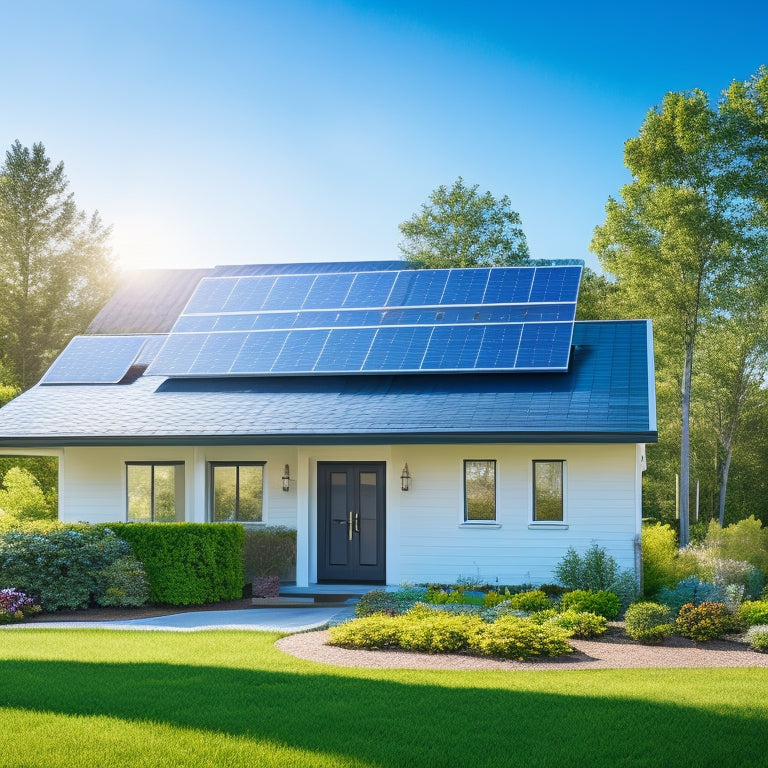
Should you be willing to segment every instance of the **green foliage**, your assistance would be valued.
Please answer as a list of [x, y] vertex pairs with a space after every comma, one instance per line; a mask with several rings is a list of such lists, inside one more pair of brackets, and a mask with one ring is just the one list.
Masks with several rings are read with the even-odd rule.
[[147, 602], [149, 594], [146, 574], [142, 565], [133, 555], [125, 555], [109, 565], [98, 573], [98, 584], [95, 596], [95, 601], [98, 605], [108, 607], [120, 607], [141, 606]]
[[560, 606], [563, 611], [571, 609], [580, 612], [590, 612], [598, 615], [608, 620], [614, 620], [618, 615], [621, 607], [619, 597], [613, 593], [605, 591], [581, 590], [575, 590], [562, 595]]
[[34, 476], [24, 468], [12, 467], [5, 474], [3, 481], [3, 486], [0, 490], [0, 511], [9, 517], [18, 521], [38, 519], [54, 519], [54, 516], [42, 489]]
[[645, 594], [652, 594], [663, 588], [672, 588], [680, 579], [678, 560], [677, 536], [670, 526], [658, 524], [644, 524], [642, 528], [642, 548], [643, 578]]
[[424, 600], [428, 603], [439, 604], [474, 605], [484, 605], [484, 597], [468, 594], [462, 590], [451, 590], [447, 592], [440, 589], [433, 589], [429, 590]]
[[[572, 636], [579, 638], [590, 638], [603, 635], [607, 629], [607, 619], [603, 616], [587, 611], [568, 609], [549, 618], [548, 623], [565, 629], [572, 633]], [[542, 623], [538, 621], [535, 623]]]
[[426, 600], [428, 592], [426, 588], [420, 587], [407, 587], [391, 592], [380, 590], [373, 590], [361, 596], [355, 607], [355, 612], [358, 617], [363, 617], [379, 613], [390, 615], [398, 615], [410, 610], [417, 602]]
[[763, 653], [768, 653], [768, 625], [758, 625], [750, 628], [745, 637], [751, 649]]
[[700, 642], [718, 638], [733, 630], [734, 626], [733, 617], [723, 603], [704, 602], [699, 605], [687, 604], [682, 606], [675, 622], [676, 630], [682, 635]]
[[573, 649], [567, 641], [571, 634], [569, 630], [545, 624], [539, 625], [529, 619], [512, 616], [502, 616], [496, 622], [481, 624], [469, 640], [469, 649], [485, 655], [521, 660], [542, 656], [549, 657], [571, 653]]
[[211, 523], [113, 523], [108, 526], [119, 536], [129, 542], [134, 554], [144, 566], [149, 586], [149, 602], [175, 605], [197, 605], [241, 598], [242, 593], [244, 532], [242, 525]]
[[768, 624], [768, 600], [760, 600], [756, 601], [745, 601], [739, 607], [736, 613], [736, 619], [741, 626], [748, 627], [756, 625]]
[[273, 576], [279, 576], [284, 579], [292, 579], [295, 575], [296, 553], [296, 530], [281, 526], [267, 526], [254, 529], [245, 529], [245, 541], [243, 553], [244, 563], [244, 577], [247, 583], [252, 581], [254, 577]]
[[751, 516], [723, 528], [713, 519], [709, 525], [704, 543], [705, 547], [714, 552], [717, 557], [739, 561], [747, 561], [768, 576], [768, 527], [763, 527], [762, 522]]
[[725, 593], [722, 587], [701, 581], [694, 576], [678, 583], [674, 589], [661, 589], [656, 596], [657, 602], [662, 603], [671, 608], [673, 615], [677, 616], [682, 606], [689, 603], [695, 605], [699, 605], [704, 602], [722, 602], [725, 598]]
[[582, 556], [573, 547], [569, 547], [565, 555], [555, 568], [555, 576], [560, 583], [571, 590], [611, 591], [618, 596], [622, 607], [626, 608], [637, 595], [637, 585], [635, 574], [629, 570], [621, 570], [613, 557], [607, 554], [603, 547], [593, 543]]
[[479, 184], [468, 188], [460, 176], [450, 188], [441, 185], [430, 194], [428, 203], [422, 205], [421, 211], [398, 226], [405, 240], [398, 246], [408, 261], [421, 267], [432, 268], [495, 266], [509, 266], [524, 262], [530, 255], [518, 213], [512, 210], [507, 196], [497, 199], [489, 192], [479, 193]]
[[674, 620], [669, 606], [652, 602], [639, 602], [629, 606], [625, 615], [625, 630], [628, 636], [641, 643], [648, 644], [657, 644], [662, 643], [674, 633]]
[[34, 614], [40, 612], [40, 606], [35, 604], [35, 599], [14, 588], [5, 588], [0, 590], [0, 623], [9, 623], [22, 620], [26, 617]]
[[0, 355], [8, 365], [17, 383], [25, 390], [35, 383], [53, 359], [75, 333], [82, 332], [113, 289], [115, 271], [108, 245], [110, 230], [102, 224], [97, 213], [89, 217], [76, 207], [73, 196], [69, 191], [63, 163], [53, 166], [41, 143], [33, 144], [31, 150], [16, 141], [6, 153], [4, 163], [0, 169], [0, 272], [3, 276], [0, 286]]
[[18, 387], [11, 385], [6, 385], [0, 384], [0, 407], [11, 401], [15, 397], [22, 391]]
[[101, 572], [130, 552], [129, 546], [107, 527], [77, 525], [47, 532], [10, 532], [0, 536], [0, 573], [5, 584], [12, 585], [36, 599], [44, 610], [50, 612], [63, 608], [74, 609], [86, 608], [99, 593]]
[[423, 606], [417, 606], [403, 615], [390, 616], [379, 613], [330, 628], [331, 644], [355, 648], [402, 648], [408, 650], [431, 653], [473, 652], [485, 655], [522, 659], [538, 656], [555, 656], [572, 651], [566, 640], [572, 632], [557, 626], [539, 625], [529, 620], [512, 616], [502, 616], [494, 623], [483, 622], [478, 616], [455, 615]]
[[552, 607], [552, 602], [542, 590], [533, 590], [515, 594], [507, 598], [512, 608], [530, 613], [532, 612], [545, 610]]

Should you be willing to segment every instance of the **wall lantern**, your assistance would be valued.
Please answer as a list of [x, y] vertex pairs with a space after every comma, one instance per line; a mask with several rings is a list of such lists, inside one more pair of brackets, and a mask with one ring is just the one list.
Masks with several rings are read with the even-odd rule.
[[401, 491], [409, 491], [411, 483], [412, 478], [410, 473], [409, 468], [407, 463], [405, 463], [400, 477], [401, 481]]
[[284, 468], [284, 472], [282, 478], [282, 489], [285, 493], [289, 491], [289, 484], [291, 480], [290, 473], [290, 469], [288, 464], [285, 464]]

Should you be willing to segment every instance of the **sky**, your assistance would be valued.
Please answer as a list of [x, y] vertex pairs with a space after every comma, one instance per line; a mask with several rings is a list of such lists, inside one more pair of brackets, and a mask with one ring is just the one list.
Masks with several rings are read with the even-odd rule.
[[594, 227], [604, 222], [605, 203], [630, 179], [623, 163], [623, 143], [637, 134], [645, 114], [669, 92], [701, 88], [715, 100], [734, 79], [746, 80], [768, 61], [768, 4], [767, 0], [607, 2], [430, 1], [376, 2], [369, 0], [113, 0], [93, 2], [46, 0], [22, 3], [0, 0], [4, 73], [0, 87], [0, 158], [16, 139], [26, 146], [42, 141], [52, 162], [63, 161], [78, 206], [112, 225], [112, 249], [122, 268], [180, 268], [242, 263], [399, 259], [400, 223], [419, 210], [433, 189], [458, 179], [508, 198], [521, 217], [533, 258], [577, 258], [598, 269], [589, 245]]

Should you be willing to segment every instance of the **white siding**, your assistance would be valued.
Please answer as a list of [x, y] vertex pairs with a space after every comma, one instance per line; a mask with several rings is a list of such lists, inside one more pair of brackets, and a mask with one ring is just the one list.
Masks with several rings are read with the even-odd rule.
[[[67, 448], [62, 451], [60, 489], [60, 519], [70, 521], [106, 522], [125, 519], [125, 461], [185, 461], [186, 520], [207, 520], [206, 468], [209, 461], [265, 461], [264, 523], [298, 528], [297, 584], [313, 583], [317, 573], [317, 461], [382, 461], [387, 465], [386, 522], [387, 583], [418, 582], [452, 582], [462, 576], [503, 584], [552, 582], [552, 570], [571, 545], [581, 552], [595, 542], [605, 547], [624, 569], [635, 567], [635, 540], [639, 532], [639, 453], [634, 445], [464, 445], [260, 447], [203, 447]], [[497, 520], [494, 526], [463, 524], [463, 461], [467, 459], [494, 459], [497, 463]], [[531, 523], [532, 479], [531, 462], [535, 459], [565, 460], [565, 521], [561, 526], [544, 526]], [[400, 491], [400, 473], [407, 461], [413, 478], [411, 491]], [[292, 480], [289, 493], [283, 492], [281, 479], [286, 462], [290, 467]]]

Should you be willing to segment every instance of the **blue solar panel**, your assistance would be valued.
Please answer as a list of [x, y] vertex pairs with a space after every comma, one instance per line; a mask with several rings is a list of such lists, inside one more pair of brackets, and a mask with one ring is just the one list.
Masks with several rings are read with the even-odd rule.
[[567, 370], [581, 266], [421, 270], [213, 278], [202, 281], [148, 373], [162, 375], [205, 376], [316, 373], [493, 370]]
[[98, 384], [117, 383], [123, 378], [133, 364], [148, 338], [147, 336], [106, 336], [95, 335], [74, 337], [41, 379], [40, 384]]

